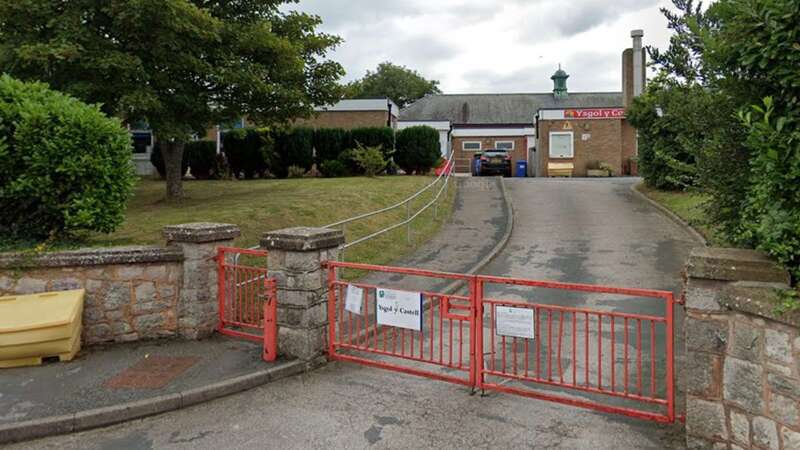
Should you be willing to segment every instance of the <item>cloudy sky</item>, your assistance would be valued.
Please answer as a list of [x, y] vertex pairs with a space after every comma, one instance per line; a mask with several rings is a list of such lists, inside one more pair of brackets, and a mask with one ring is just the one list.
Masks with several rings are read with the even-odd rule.
[[658, 7], [672, 4], [668, 0], [344, 0], [302, 0], [291, 8], [319, 15], [324, 21], [322, 30], [342, 37], [346, 41], [333, 53], [333, 58], [342, 64], [347, 72], [346, 80], [359, 78], [382, 61], [391, 61], [417, 70], [427, 78], [440, 80], [444, 93], [489, 92], [539, 92], [552, 90], [551, 75], [560, 63], [570, 75], [568, 86], [571, 91], [617, 91], [621, 89], [621, 51], [631, 45], [630, 30], [638, 28], [644, 29], [644, 43], [665, 48], [670, 34]]

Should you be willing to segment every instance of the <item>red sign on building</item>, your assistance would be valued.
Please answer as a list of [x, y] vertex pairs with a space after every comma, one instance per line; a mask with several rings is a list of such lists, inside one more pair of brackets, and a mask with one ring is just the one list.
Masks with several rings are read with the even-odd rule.
[[594, 108], [592, 109], [564, 109], [564, 119], [620, 119], [625, 117], [625, 108]]

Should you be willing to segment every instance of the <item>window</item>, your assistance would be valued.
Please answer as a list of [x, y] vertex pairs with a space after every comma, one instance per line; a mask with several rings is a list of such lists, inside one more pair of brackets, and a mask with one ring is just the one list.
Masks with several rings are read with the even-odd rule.
[[574, 156], [573, 145], [573, 132], [551, 132], [549, 135], [549, 154], [550, 158], [571, 158]]
[[462, 150], [465, 151], [480, 151], [481, 149], [481, 142], [479, 141], [466, 141], [462, 142]]
[[495, 148], [504, 150], [513, 151], [514, 149], [514, 141], [495, 141]]
[[152, 136], [151, 132], [147, 131], [132, 131], [133, 153], [138, 154], [143, 154], [147, 153], [149, 148], [152, 147]]

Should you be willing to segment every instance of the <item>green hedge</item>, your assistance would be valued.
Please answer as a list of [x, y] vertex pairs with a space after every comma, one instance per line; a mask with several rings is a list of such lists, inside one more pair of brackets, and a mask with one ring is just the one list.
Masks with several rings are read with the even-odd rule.
[[426, 126], [414, 126], [402, 130], [397, 133], [396, 152], [394, 159], [397, 164], [401, 168], [408, 174], [414, 173], [421, 174], [425, 174], [435, 167], [441, 158], [441, 154], [438, 131], [433, 128]]
[[314, 130], [313, 141], [313, 145], [316, 152], [316, 161], [318, 165], [325, 161], [336, 160], [340, 157], [341, 153], [349, 147], [351, 138], [349, 131], [341, 128], [319, 128]]
[[272, 134], [275, 141], [275, 150], [277, 157], [277, 162], [274, 167], [273, 173], [280, 178], [284, 178], [288, 176], [289, 172], [289, 167], [294, 166], [307, 170], [311, 168], [313, 164], [313, 144], [314, 130], [306, 127], [296, 127], [296, 128], [285, 130], [275, 130]]
[[395, 146], [395, 131], [390, 127], [363, 127], [350, 130], [350, 139], [347, 146], [348, 149], [352, 149], [357, 148], [359, 144], [365, 147], [373, 147], [380, 146], [385, 158], [390, 158], [394, 152]]
[[123, 222], [126, 203], [132, 191], [135, 177], [131, 160], [132, 144], [130, 135], [116, 119], [108, 118], [94, 105], [88, 105], [39, 83], [26, 83], [4, 75], [0, 77], [0, 235], [14, 239], [40, 239], [78, 237], [89, 232], [111, 232]]
[[197, 179], [204, 180], [220, 174], [214, 174], [216, 162], [216, 142], [209, 140], [199, 140], [186, 143], [184, 150], [184, 161], [187, 162], [192, 174]]
[[269, 129], [263, 128], [248, 128], [228, 131], [223, 134], [223, 149], [232, 177], [250, 179], [256, 176], [263, 177], [270, 171], [274, 171], [275, 157], [274, 140]]

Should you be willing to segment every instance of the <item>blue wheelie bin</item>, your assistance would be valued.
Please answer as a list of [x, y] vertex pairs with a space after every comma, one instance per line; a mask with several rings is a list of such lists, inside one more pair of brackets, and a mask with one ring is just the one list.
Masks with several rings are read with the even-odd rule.
[[526, 177], [527, 175], [527, 161], [523, 160], [520, 160], [516, 162], [516, 168], [515, 177]]

